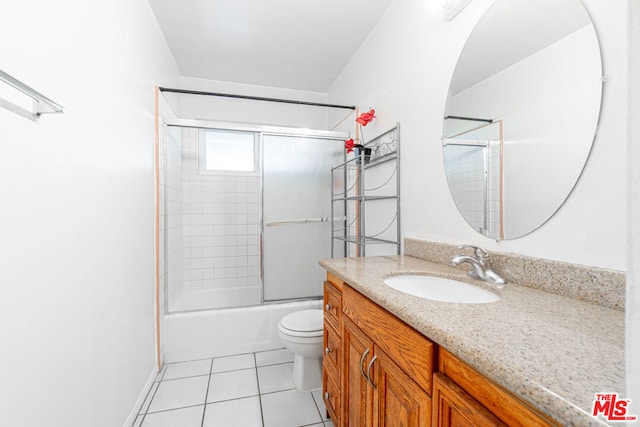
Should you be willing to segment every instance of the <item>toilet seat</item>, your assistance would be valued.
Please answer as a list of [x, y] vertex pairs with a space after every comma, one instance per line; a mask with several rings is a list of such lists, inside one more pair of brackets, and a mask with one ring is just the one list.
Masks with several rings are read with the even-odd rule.
[[282, 318], [279, 324], [280, 332], [286, 335], [296, 337], [317, 337], [323, 335], [323, 310], [305, 310], [292, 313], [287, 315]]

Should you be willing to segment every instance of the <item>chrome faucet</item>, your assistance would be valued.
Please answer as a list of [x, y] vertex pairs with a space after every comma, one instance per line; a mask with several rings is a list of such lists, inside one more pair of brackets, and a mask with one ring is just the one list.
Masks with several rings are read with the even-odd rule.
[[495, 284], [502, 285], [506, 284], [506, 280], [490, 269], [489, 253], [484, 249], [479, 247], [468, 245], [461, 245], [457, 247], [460, 249], [470, 248], [474, 250], [474, 256], [466, 255], [458, 255], [451, 257], [450, 261], [455, 266], [465, 263], [471, 264], [472, 268], [468, 273], [469, 276], [474, 278]]

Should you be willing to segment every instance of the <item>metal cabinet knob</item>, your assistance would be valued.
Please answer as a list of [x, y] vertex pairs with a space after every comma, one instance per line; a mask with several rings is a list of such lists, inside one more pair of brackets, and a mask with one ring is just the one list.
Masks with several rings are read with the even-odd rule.
[[325, 354], [327, 354], [327, 355], [331, 353], [332, 349], [331, 351], [331, 348], [327, 347], [326, 349], [325, 347]]
[[328, 303], [327, 305], [326, 303], [325, 309], [327, 312], [331, 310], [333, 307], [332, 305]]
[[327, 399], [331, 398], [330, 397], [330, 393], [329, 392], [325, 392], [324, 394], [324, 398]]

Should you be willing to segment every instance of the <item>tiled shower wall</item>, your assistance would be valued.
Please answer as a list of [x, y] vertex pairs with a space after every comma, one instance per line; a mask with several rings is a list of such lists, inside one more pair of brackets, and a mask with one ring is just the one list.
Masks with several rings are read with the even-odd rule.
[[200, 172], [198, 165], [198, 141], [205, 130], [186, 128], [182, 132], [182, 182], [183, 278], [182, 282], [185, 290], [217, 289], [259, 286], [260, 192], [260, 176], [256, 173], [231, 173], [227, 174]]
[[[444, 151], [444, 158], [447, 176], [450, 187], [458, 208], [467, 221], [476, 229], [484, 228], [484, 208], [485, 150], [480, 147], [457, 146], [450, 143]], [[489, 142], [488, 147], [488, 205], [487, 231], [490, 236], [499, 236], [500, 216], [500, 146], [498, 142]]]
[[444, 151], [444, 159], [446, 166], [446, 172], [450, 188], [456, 202], [458, 208], [466, 220], [476, 229], [484, 228], [484, 162], [485, 156], [483, 147], [470, 147], [464, 146], [448, 145]]

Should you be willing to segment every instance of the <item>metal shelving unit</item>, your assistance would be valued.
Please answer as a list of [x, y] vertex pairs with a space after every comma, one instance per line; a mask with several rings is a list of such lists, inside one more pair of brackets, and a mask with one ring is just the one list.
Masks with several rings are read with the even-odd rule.
[[[396, 126], [364, 144], [364, 148], [371, 149], [371, 154], [367, 156], [363, 153], [332, 168], [332, 236], [332, 258], [334, 255], [336, 242], [343, 243], [345, 256], [365, 256], [367, 245], [394, 245], [396, 254], [401, 253], [400, 203], [400, 126], [398, 122]], [[374, 230], [367, 226], [367, 210], [373, 206], [386, 206], [385, 213], [389, 217], [384, 226]], [[374, 182], [370, 188], [366, 185], [372, 181]], [[381, 222], [379, 217], [376, 222]]]

